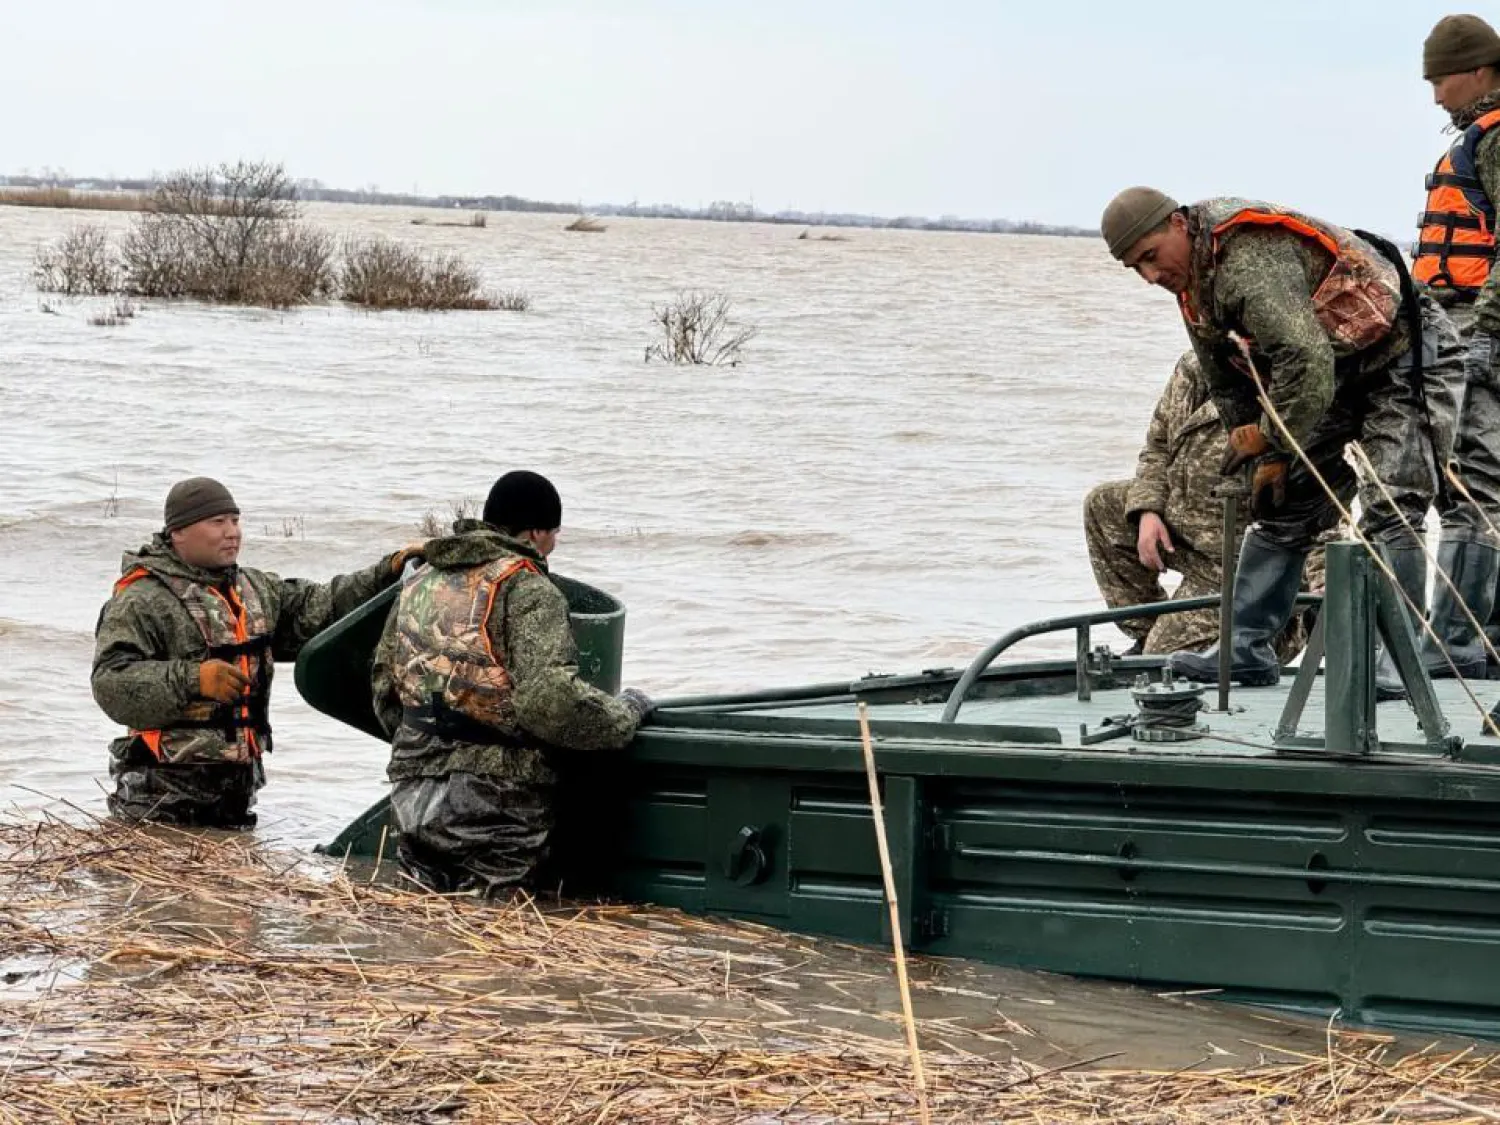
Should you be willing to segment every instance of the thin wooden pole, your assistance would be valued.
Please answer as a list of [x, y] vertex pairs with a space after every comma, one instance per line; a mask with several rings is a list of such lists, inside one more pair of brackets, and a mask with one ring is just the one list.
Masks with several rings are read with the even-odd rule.
[[908, 1045], [917, 1086], [919, 1114], [922, 1125], [930, 1125], [926, 1080], [917, 1036], [908, 980], [896, 890], [879, 791], [866, 702], [860, 701], [857, 706], [863, 753], [879, 856], [889, 912], [898, 981]]

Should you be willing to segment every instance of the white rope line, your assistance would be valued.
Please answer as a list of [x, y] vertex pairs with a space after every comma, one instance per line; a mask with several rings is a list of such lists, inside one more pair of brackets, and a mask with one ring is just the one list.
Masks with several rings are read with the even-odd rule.
[[[1397, 580], [1394, 572], [1360, 529], [1351, 514], [1289, 429], [1267, 393], [1246, 341], [1238, 333], [1230, 332], [1229, 337], [1239, 349], [1250, 373], [1258, 401], [1264, 413], [1274, 424], [1285, 444], [1307, 468], [1350, 529], [1354, 539], [1364, 547], [1371, 559], [1412, 611], [1413, 618], [1433, 640], [1436, 647], [1491, 733], [1500, 738], [1500, 727], [1490, 715], [1490, 710], [1481, 703], [1457, 668], [1420, 607], [1416, 605]], [[1387, 503], [1391, 498], [1386, 490]]]
[[[1403, 525], [1421, 547], [1435, 574], [1448, 589], [1468, 620], [1488, 655], [1500, 664], [1500, 654], [1489, 640], [1484, 627], [1449, 576], [1442, 569], [1434, 555], [1427, 549], [1424, 539], [1417, 533], [1404, 513], [1399, 509], [1360, 442], [1351, 442], [1349, 448], [1360, 463], [1357, 467], [1381, 492], [1385, 500], [1397, 514]], [[1449, 465], [1446, 471], [1449, 478], [1470, 502], [1474, 503], [1472, 495]], [[1427, 631], [1433, 634], [1441, 649], [1441, 640], [1429, 626]], [[1475, 504], [1476, 508], [1488, 524], [1488, 516]], [[1449, 665], [1457, 676], [1457, 670], [1451, 659]]]

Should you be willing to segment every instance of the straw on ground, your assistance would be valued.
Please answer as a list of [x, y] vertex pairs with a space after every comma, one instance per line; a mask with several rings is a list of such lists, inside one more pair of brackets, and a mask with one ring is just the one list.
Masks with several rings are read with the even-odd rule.
[[[765, 950], [814, 955], [829, 944], [629, 906], [580, 906], [523, 899], [504, 905], [407, 892], [310, 856], [258, 846], [252, 838], [45, 821], [0, 824], [0, 1122], [451, 1122], [894, 1122], [916, 1117], [907, 1052], [894, 1016], [887, 1036], [827, 1028], [787, 1012]], [[1500, 1119], [1500, 1074], [1479, 1051], [1392, 1056], [1389, 1036], [1330, 1035], [1327, 1050], [1250, 1069], [1164, 1073], [1083, 1069], [1088, 1060], [1047, 1069], [963, 1049], [947, 1020], [919, 1021], [933, 1117], [938, 1122], [1392, 1122]]]

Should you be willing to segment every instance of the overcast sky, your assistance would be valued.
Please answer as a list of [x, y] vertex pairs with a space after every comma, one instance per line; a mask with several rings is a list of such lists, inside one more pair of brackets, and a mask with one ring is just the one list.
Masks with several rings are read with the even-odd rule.
[[1428, 0], [1261, 0], [1257, 3], [962, 0], [748, 0], [532, 0], [225, 2], [218, 0], [67, 1], [8, 5], [0, 41], [0, 172], [62, 168], [73, 174], [139, 175], [240, 157], [269, 157], [331, 185], [443, 193], [506, 193], [582, 203], [752, 201], [760, 208], [1017, 218], [1092, 226], [1115, 189], [1148, 181], [1187, 199], [1230, 193], [1283, 202], [1342, 223], [1407, 235], [1421, 204], [1421, 180], [1448, 141], [1420, 69], [1421, 40], [1448, 7]]

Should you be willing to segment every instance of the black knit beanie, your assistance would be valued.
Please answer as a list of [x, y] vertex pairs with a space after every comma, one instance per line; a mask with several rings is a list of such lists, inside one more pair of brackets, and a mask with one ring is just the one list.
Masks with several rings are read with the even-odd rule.
[[560, 527], [562, 520], [562, 508], [559, 494], [551, 482], [539, 474], [524, 470], [515, 470], [502, 475], [490, 490], [482, 514], [483, 521], [504, 530], [517, 533], [532, 530], [550, 531]]

